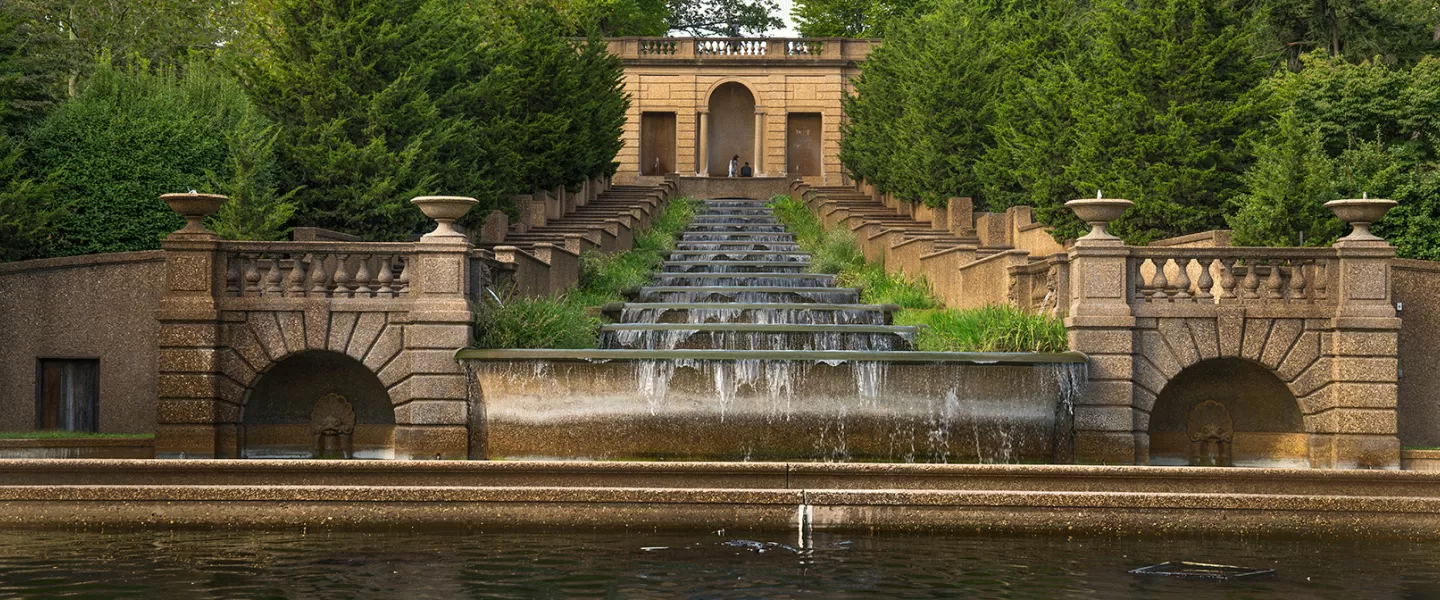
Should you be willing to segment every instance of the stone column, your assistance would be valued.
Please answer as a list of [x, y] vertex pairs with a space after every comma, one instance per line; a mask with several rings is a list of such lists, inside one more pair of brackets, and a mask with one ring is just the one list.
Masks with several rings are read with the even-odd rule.
[[752, 161], [752, 171], [756, 177], [764, 176], [764, 172], [762, 168], [764, 151], [764, 131], [765, 113], [762, 109], [755, 112], [754, 135], [754, 155]]
[[1148, 462], [1148, 435], [1142, 429], [1138, 434], [1134, 414], [1133, 356], [1135, 344], [1133, 330], [1136, 322], [1126, 296], [1131, 284], [1128, 269], [1128, 249], [1121, 240], [1104, 230], [1107, 224], [1121, 215], [1132, 203], [1126, 200], [1085, 199], [1066, 203], [1093, 228], [1090, 233], [1076, 241], [1068, 253], [1071, 269], [1071, 303], [1069, 315], [1065, 320], [1070, 349], [1090, 356], [1088, 383], [1074, 408], [1075, 460], [1080, 463], [1131, 464]]
[[709, 125], [708, 120], [708, 110], [701, 110], [697, 111], [700, 127], [698, 149], [699, 163], [697, 171], [697, 176], [709, 177], [708, 166], [709, 153], [708, 148]]
[[156, 456], [163, 458], [235, 458], [239, 447], [239, 422], [243, 390], [220, 376], [218, 362], [219, 348], [223, 345], [216, 297], [224, 293], [225, 267], [219, 236], [202, 226], [203, 218], [215, 212], [228, 199], [223, 196], [204, 194], [168, 194], [161, 197], [171, 208], [187, 218], [188, 226], [169, 235], [161, 244], [165, 252], [166, 276], [163, 295], [156, 316], [160, 323], [157, 398]]
[[467, 296], [471, 247], [465, 236], [456, 233], [448, 226], [476, 203], [475, 199], [422, 197], [411, 200], [440, 224], [435, 231], [421, 237], [412, 256], [410, 297], [412, 301], [404, 334], [404, 352], [397, 360], [408, 361], [409, 378], [394, 387], [391, 392], [396, 414], [395, 448], [396, 458], [425, 459], [465, 459], [469, 454], [469, 412], [466, 374], [453, 357], [455, 350], [469, 345], [472, 310]]
[[1310, 458], [1313, 467], [1399, 469], [1399, 446], [1396, 421], [1398, 393], [1398, 336], [1400, 325], [1391, 295], [1391, 260], [1396, 252], [1389, 243], [1371, 234], [1368, 227], [1396, 203], [1386, 200], [1361, 199], [1334, 201], [1326, 205], [1353, 226], [1353, 233], [1333, 243], [1338, 260], [1331, 280], [1337, 304], [1333, 335], [1327, 340], [1322, 337], [1322, 360], [1329, 361], [1331, 380], [1320, 400], [1326, 406], [1308, 407], [1305, 428], [1311, 433]]

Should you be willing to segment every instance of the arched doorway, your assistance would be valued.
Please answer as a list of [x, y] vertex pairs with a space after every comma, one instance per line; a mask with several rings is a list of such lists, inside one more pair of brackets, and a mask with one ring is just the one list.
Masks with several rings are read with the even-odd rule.
[[717, 87], [709, 97], [708, 156], [708, 173], [712, 176], [727, 176], [731, 158], [739, 154], [741, 164], [749, 161], [753, 167], [757, 162], [754, 156], [755, 98], [748, 87], [738, 82], [727, 82]]
[[1202, 361], [1183, 370], [1167, 383], [1152, 408], [1149, 424], [1150, 465], [1308, 467], [1308, 441], [1298, 404], [1285, 383], [1262, 365], [1238, 358], [1219, 358]]
[[304, 351], [282, 359], [261, 375], [249, 392], [243, 410], [239, 456], [246, 458], [310, 458], [314, 457], [393, 458], [395, 415], [388, 393], [378, 378], [363, 364], [348, 355], [329, 351]]

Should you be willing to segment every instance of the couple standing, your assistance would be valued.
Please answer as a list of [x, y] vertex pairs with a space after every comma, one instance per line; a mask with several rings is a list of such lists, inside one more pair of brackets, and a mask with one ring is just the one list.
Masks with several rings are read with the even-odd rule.
[[729, 163], [729, 177], [736, 177], [737, 175], [741, 177], [753, 177], [753, 171], [748, 162], [745, 162], [743, 166], [740, 166], [739, 155], [734, 155]]

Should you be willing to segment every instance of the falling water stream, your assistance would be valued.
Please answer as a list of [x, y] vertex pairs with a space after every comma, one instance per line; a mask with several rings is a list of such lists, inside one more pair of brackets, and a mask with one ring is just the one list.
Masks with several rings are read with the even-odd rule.
[[[631, 302], [606, 308], [615, 323], [601, 327], [601, 351], [640, 351], [652, 353], [619, 361], [593, 357], [585, 361], [512, 360], [467, 362], [483, 391], [491, 456], [606, 459], [653, 458], [864, 460], [943, 462], [1048, 462], [1069, 460], [1071, 403], [1084, 379], [1084, 365], [1062, 361], [987, 366], [961, 356], [914, 353], [917, 328], [892, 325], [891, 306], [861, 303], [860, 290], [838, 286], [834, 276], [810, 272], [810, 259], [761, 200], [711, 200], [683, 234], [651, 285], [640, 289]], [[787, 352], [827, 352], [823, 358], [789, 357]]]

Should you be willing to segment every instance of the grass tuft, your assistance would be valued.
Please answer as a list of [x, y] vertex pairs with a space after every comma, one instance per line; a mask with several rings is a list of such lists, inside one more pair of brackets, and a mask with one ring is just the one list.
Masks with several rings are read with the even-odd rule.
[[605, 304], [624, 300], [624, 292], [647, 284], [676, 245], [679, 235], [693, 219], [702, 203], [688, 197], [669, 201], [660, 217], [653, 221], [650, 228], [636, 234], [631, 250], [607, 254], [593, 252], [582, 255], [579, 284], [573, 291], [556, 298], [506, 298], [498, 302], [491, 298], [475, 317], [473, 346], [479, 348], [593, 348], [598, 346], [597, 328], [602, 324], [597, 308]]
[[932, 293], [927, 281], [911, 279], [901, 274], [888, 272], [880, 265], [865, 262], [852, 232], [837, 229], [826, 231], [820, 221], [801, 201], [786, 195], [773, 197], [770, 204], [778, 218], [793, 232], [801, 249], [812, 253], [812, 271], [835, 274], [841, 286], [860, 288], [862, 302], [874, 304], [895, 304], [902, 308], [894, 314], [895, 325], [923, 325], [916, 342], [917, 349], [923, 351], [983, 352], [1061, 352], [1068, 349], [1065, 328], [1060, 320], [1028, 312], [1009, 306], [992, 306], [963, 310], [946, 308]]

